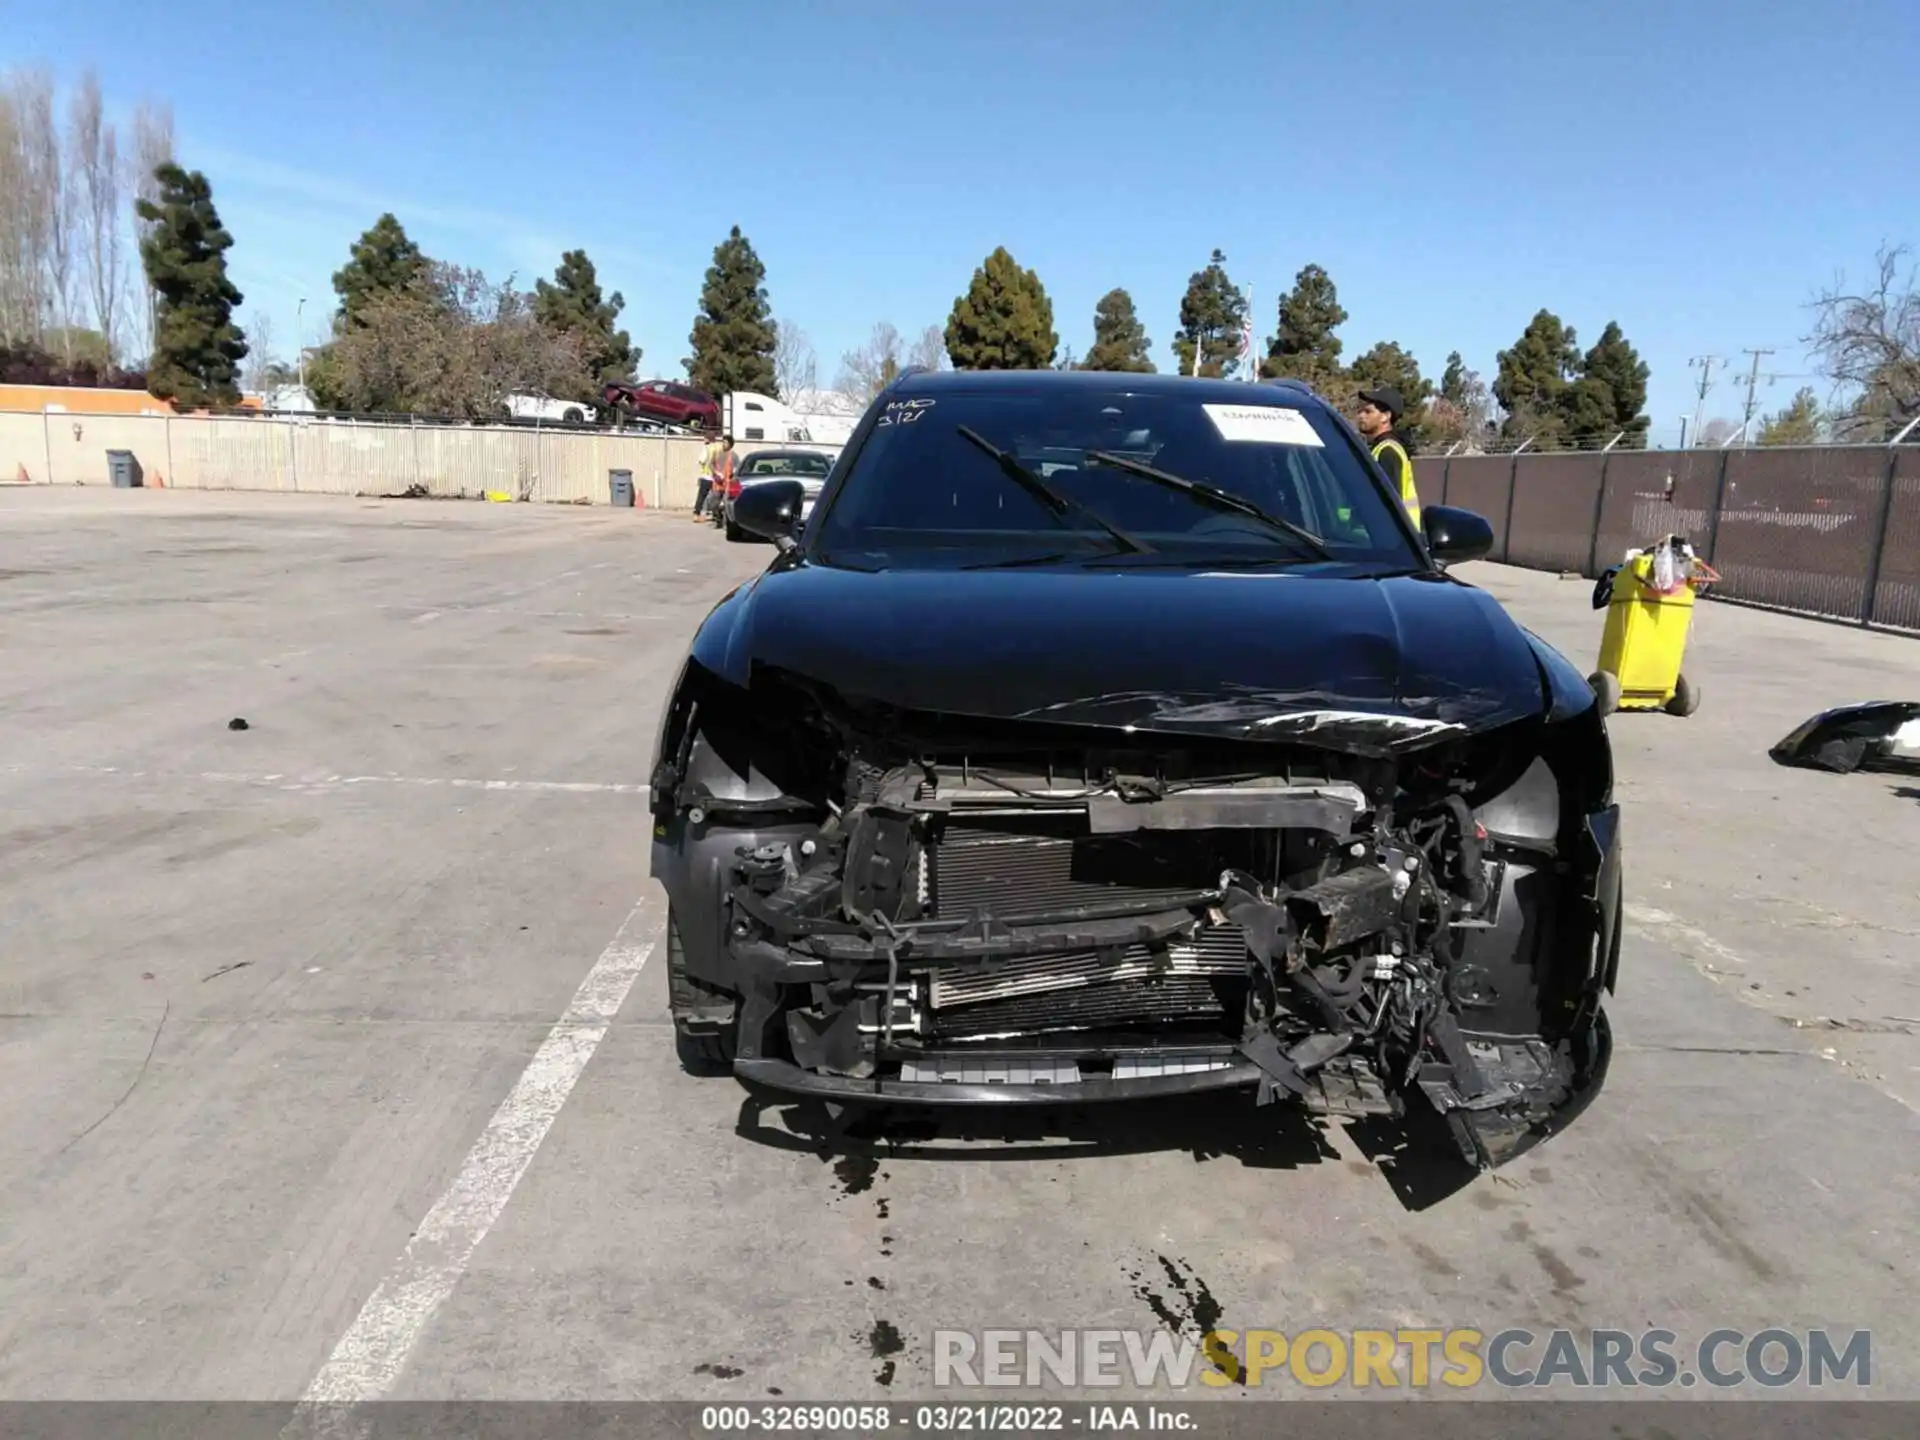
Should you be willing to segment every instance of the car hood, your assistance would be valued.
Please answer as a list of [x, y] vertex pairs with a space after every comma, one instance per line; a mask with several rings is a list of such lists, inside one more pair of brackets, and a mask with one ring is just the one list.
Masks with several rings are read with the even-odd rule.
[[1209, 573], [1156, 570], [855, 571], [815, 565], [797, 557], [777, 564], [723, 602], [695, 644], [695, 659], [740, 685], [776, 675], [830, 691], [844, 701], [917, 712], [1231, 737], [1298, 740], [1378, 753], [1410, 748], [1544, 713], [1550, 696], [1531, 640], [1487, 593], [1440, 576], [1331, 575], [1301, 570]]

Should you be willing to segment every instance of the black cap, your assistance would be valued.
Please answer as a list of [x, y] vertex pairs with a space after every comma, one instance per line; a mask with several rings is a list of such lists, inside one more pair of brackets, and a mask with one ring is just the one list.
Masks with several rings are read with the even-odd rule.
[[1383, 386], [1374, 388], [1360, 390], [1357, 397], [1362, 401], [1372, 403], [1387, 411], [1390, 416], [1397, 420], [1404, 411], [1405, 407], [1403, 399], [1399, 391], [1391, 386]]

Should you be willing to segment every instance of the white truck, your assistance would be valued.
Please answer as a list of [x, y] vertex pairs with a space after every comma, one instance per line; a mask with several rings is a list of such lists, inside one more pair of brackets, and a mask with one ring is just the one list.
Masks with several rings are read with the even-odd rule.
[[813, 439], [807, 419], [774, 398], [753, 392], [736, 391], [725, 396], [722, 402], [723, 430], [733, 436], [738, 448], [749, 444], [812, 445]]

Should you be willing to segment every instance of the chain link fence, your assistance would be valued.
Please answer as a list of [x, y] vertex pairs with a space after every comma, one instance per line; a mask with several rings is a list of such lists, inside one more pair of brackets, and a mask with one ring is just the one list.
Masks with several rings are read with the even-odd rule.
[[1595, 577], [1631, 548], [1648, 546], [1670, 533], [1686, 537], [1722, 577], [1712, 596], [1875, 626], [1920, 630], [1920, 446], [1879, 444], [1733, 449], [1417, 456], [1414, 471], [1423, 503], [1455, 505], [1484, 515], [1494, 531], [1493, 561]]

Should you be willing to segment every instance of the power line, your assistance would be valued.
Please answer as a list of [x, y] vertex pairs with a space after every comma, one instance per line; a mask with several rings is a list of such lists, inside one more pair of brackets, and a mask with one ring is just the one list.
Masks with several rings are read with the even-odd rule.
[[1745, 349], [1741, 352], [1752, 356], [1752, 364], [1747, 387], [1742, 432], [1742, 442], [1743, 446], [1751, 443], [1750, 426], [1753, 418], [1755, 407], [1755, 393], [1759, 375], [1759, 366], [1762, 357], [1777, 353], [1771, 349]]
[[1698, 397], [1693, 426], [1694, 433], [1698, 436], [1703, 421], [1706, 397], [1711, 387], [1711, 377], [1713, 368], [1717, 365], [1724, 365], [1728, 363], [1724, 358], [1712, 355], [1690, 357], [1688, 363], [1689, 367], [1699, 367], [1701, 373], [1698, 390]]

